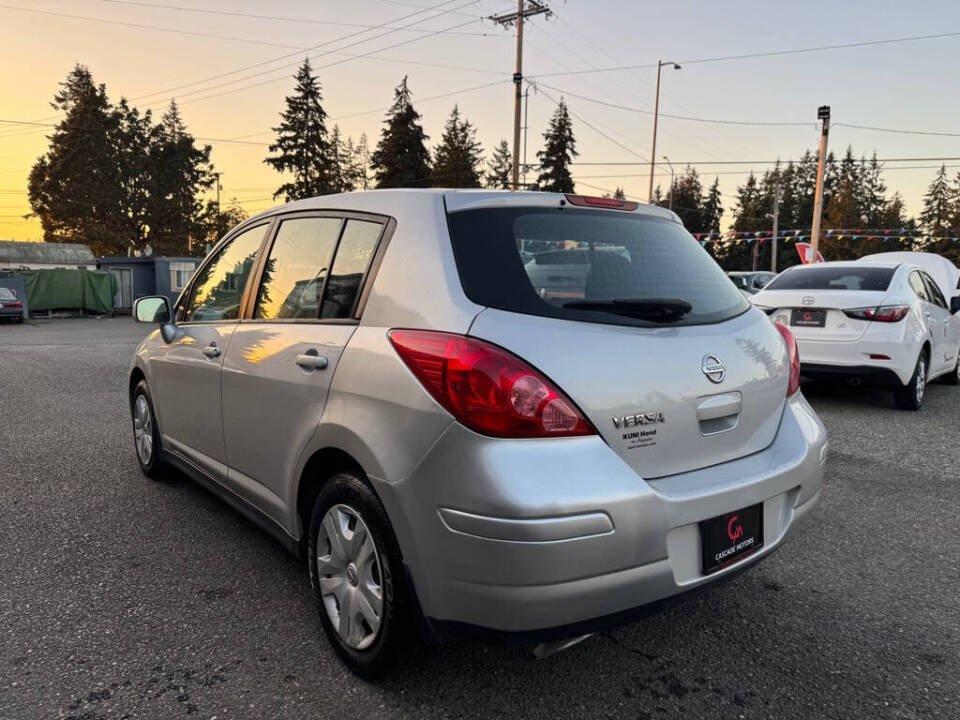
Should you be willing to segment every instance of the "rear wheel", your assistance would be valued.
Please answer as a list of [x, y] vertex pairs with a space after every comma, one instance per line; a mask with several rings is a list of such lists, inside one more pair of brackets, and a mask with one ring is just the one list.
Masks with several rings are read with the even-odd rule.
[[357, 472], [345, 471], [332, 477], [318, 495], [311, 518], [309, 537], [309, 564], [311, 583], [322, 625], [329, 641], [340, 658], [355, 674], [367, 679], [382, 679], [415, 656], [420, 644], [415, 607], [405, 574], [399, 548], [387, 515], [379, 500]]
[[899, 409], [916, 411], [921, 407], [925, 391], [927, 379], [927, 361], [926, 350], [920, 352], [913, 374], [907, 384], [894, 391], [895, 404]]
[[156, 480], [162, 479], [165, 468], [161, 459], [161, 450], [159, 429], [155, 417], [154, 410], [146, 381], [141, 379], [134, 390], [131, 402], [131, 412], [137, 458], [142, 472], [150, 478]]

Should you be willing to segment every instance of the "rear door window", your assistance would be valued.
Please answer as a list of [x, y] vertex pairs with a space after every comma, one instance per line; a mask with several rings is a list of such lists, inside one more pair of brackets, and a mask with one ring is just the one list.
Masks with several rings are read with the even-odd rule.
[[344, 319], [352, 317], [363, 279], [368, 269], [383, 227], [381, 223], [355, 219], [348, 219], [336, 251], [336, 255], [324, 293], [321, 311], [321, 317], [325, 319]]
[[[466, 295], [477, 304], [520, 313], [582, 321], [647, 326], [719, 322], [745, 312], [750, 306], [726, 275], [684, 228], [675, 222], [633, 213], [599, 210], [532, 208], [490, 208], [458, 211], [447, 215], [458, 272]], [[657, 317], [658, 305], [670, 310]]]
[[923, 280], [917, 271], [913, 271], [909, 274], [908, 281], [911, 287], [919, 298], [928, 302], [932, 302]]
[[886, 291], [896, 268], [878, 267], [859, 267], [819, 265], [821, 266], [803, 266], [791, 268], [783, 272], [765, 286], [764, 290], [844, 290], [867, 291]]
[[927, 289], [928, 295], [931, 302], [945, 309], [948, 307], [945, 299], [936, 282], [926, 273], [922, 273], [922, 277]]

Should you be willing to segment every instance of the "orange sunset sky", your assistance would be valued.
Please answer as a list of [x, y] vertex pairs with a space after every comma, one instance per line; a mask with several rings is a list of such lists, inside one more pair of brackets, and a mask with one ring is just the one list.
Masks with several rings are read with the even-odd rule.
[[[851, 143], [856, 153], [903, 160], [886, 162], [886, 185], [903, 193], [909, 214], [918, 213], [923, 193], [942, 161], [954, 176], [960, 166], [960, 103], [956, 73], [960, 58], [960, 2], [930, 2], [671, 2], [566, 0], [551, 3], [556, 16], [528, 22], [524, 71], [539, 84], [529, 103], [529, 160], [533, 162], [556, 98], [565, 93], [573, 115], [580, 157], [574, 173], [578, 191], [595, 195], [622, 185], [628, 195], [646, 200], [652, 117], [641, 112], [652, 110], [656, 59], [679, 61], [682, 71], [664, 70], [661, 112], [707, 120], [796, 123], [788, 125], [751, 126], [661, 117], [657, 156], [668, 155], [677, 169], [686, 161], [695, 164], [706, 186], [719, 176], [729, 221], [734, 190], [750, 170], [763, 171], [771, 160], [795, 158], [818, 142], [816, 106], [831, 104], [836, 125], [829, 140], [838, 155]], [[0, 7], [0, 239], [42, 240], [38, 221], [27, 219], [26, 179], [30, 166], [46, 148], [44, 123], [57, 122], [48, 102], [75, 62], [87, 65], [115, 102], [123, 96], [158, 113], [175, 97], [192, 133], [213, 145], [213, 160], [222, 174], [224, 202], [234, 197], [250, 214], [270, 206], [280, 177], [262, 161], [297, 65], [309, 54], [322, 83], [326, 110], [345, 135], [367, 134], [373, 148], [395, 85], [406, 74], [432, 145], [455, 102], [476, 127], [485, 150], [512, 133], [513, 34], [482, 18], [516, 6], [507, 0], [352, 0], [182, 0], [7, 0]], [[741, 55], [951, 33], [947, 36], [763, 57], [713, 60]], [[843, 123], [912, 132], [891, 132], [845, 127]], [[670, 170], [659, 166], [657, 181], [667, 187]]]

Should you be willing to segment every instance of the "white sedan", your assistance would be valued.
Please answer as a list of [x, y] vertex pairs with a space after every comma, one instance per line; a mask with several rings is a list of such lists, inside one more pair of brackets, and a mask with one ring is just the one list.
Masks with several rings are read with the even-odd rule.
[[950, 384], [960, 384], [960, 315], [960, 296], [947, 301], [941, 289], [925, 270], [916, 264], [859, 260], [854, 262], [830, 262], [792, 267], [782, 273], [752, 298], [755, 305], [791, 329], [798, 343], [802, 375], [809, 377], [846, 377], [892, 386], [898, 408], [916, 410], [921, 407], [926, 383], [940, 375]]

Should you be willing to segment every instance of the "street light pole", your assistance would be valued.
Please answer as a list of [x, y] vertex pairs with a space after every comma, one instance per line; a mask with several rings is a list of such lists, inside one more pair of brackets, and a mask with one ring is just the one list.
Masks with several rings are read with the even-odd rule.
[[660, 88], [661, 69], [664, 64], [672, 64], [674, 70], [680, 70], [681, 66], [674, 62], [669, 62], [665, 63], [661, 60], [658, 60], [657, 67], [657, 72], [653, 126], [652, 148], [650, 158], [650, 170], [648, 194], [648, 204], [652, 203], [654, 182], [654, 175], [656, 151], [656, 146], [658, 122], [658, 112]]
[[777, 273], [777, 252], [778, 230], [778, 221], [780, 204], [782, 199], [782, 191], [779, 183], [775, 186], [774, 193], [773, 212], [766, 215], [772, 219], [771, 252], [771, 271]]
[[671, 179], [670, 186], [670, 191], [668, 203], [668, 209], [672, 211], [673, 203], [673, 198], [675, 189], [674, 178], [674, 169], [668, 157], [664, 154], [663, 158], [667, 163], [670, 169], [670, 175]]

